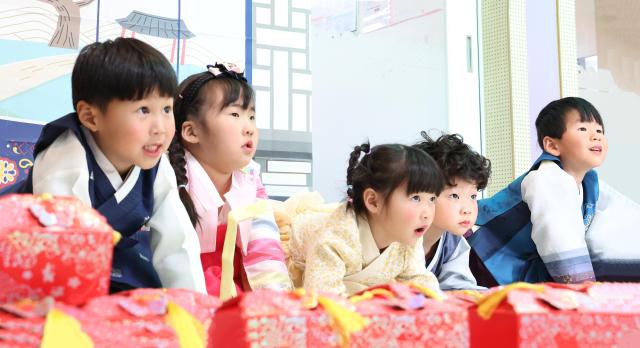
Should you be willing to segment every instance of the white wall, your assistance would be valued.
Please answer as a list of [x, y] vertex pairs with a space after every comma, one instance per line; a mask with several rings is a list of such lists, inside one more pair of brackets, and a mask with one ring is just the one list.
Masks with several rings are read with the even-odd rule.
[[[448, 132], [453, 133], [460, 133], [464, 138], [465, 142], [471, 146], [477, 151], [481, 152], [481, 142], [478, 55], [476, 0], [457, 0], [446, 2], [446, 32], [447, 66]], [[470, 37], [471, 49], [467, 52], [467, 37]], [[470, 70], [467, 59], [470, 52]]]
[[632, 92], [623, 91], [616, 85], [610, 72], [604, 69], [596, 71], [583, 71], [580, 80], [580, 96], [588, 100], [597, 108], [603, 119], [606, 134], [609, 145], [609, 151], [605, 162], [598, 170], [601, 178], [609, 184], [636, 202], [640, 202], [640, 186], [637, 182], [637, 174], [640, 170], [640, 163], [638, 159], [638, 149], [640, 149], [640, 139], [637, 134], [640, 127], [640, 118], [638, 114], [640, 109], [640, 96]]
[[372, 145], [389, 142], [413, 143], [419, 139], [419, 132], [423, 130], [448, 128], [447, 109], [447, 84], [444, 10], [427, 16], [411, 20], [367, 34], [334, 34], [319, 31], [312, 27], [310, 43], [313, 54], [311, 65], [313, 76], [312, 135], [313, 169], [313, 188], [321, 193], [329, 202], [344, 199], [346, 172], [348, 157], [354, 146], [361, 143], [368, 138]]

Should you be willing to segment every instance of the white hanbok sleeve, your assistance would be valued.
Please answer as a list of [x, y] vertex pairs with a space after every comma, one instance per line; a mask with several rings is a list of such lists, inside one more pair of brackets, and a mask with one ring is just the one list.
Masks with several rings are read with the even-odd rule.
[[206, 289], [200, 257], [200, 247], [196, 232], [191, 223], [187, 213], [179, 197], [175, 176], [168, 159], [163, 155], [161, 159], [154, 185], [154, 205], [153, 214], [149, 222], [151, 230], [151, 248], [153, 255], [153, 265], [164, 287], [171, 288], [182, 288], [194, 290], [206, 294]]
[[543, 161], [538, 170], [532, 171], [522, 181], [521, 187], [523, 200], [528, 206], [531, 212], [532, 231], [531, 236], [541, 258], [554, 281], [564, 283], [574, 283], [591, 280], [595, 280], [593, 269], [585, 237], [585, 228], [582, 215], [582, 205], [578, 185], [573, 177], [560, 168], [557, 164], [550, 161]]
[[594, 270], [598, 280], [613, 281], [640, 281], [640, 205], [622, 194], [601, 180], [599, 180], [599, 196], [596, 206], [596, 210], [593, 220], [587, 233], [587, 242], [592, 259]]
[[464, 237], [461, 237], [453, 253], [447, 261], [443, 263], [438, 279], [441, 290], [486, 290], [485, 287], [479, 286], [469, 267], [469, 254], [471, 249], [468, 243]]
[[57, 196], [74, 196], [91, 207], [91, 201], [88, 188], [89, 174], [85, 151], [82, 145], [76, 136], [69, 130], [61, 135], [48, 147], [37, 155], [32, 170], [32, 185], [34, 194], [40, 194], [47, 193]]

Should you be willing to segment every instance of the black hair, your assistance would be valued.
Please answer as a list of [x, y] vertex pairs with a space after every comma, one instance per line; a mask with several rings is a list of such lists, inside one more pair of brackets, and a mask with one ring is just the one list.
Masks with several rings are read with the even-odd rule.
[[463, 137], [458, 134], [443, 134], [435, 140], [430, 137], [425, 131], [421, 131], [421, 135], [425, 140], [413, 146], [424, 151], [432, 157], [438, 165], [443, 174], [446, 185], [450, 186], [454, 186], [456, 177], [476, 184], [478, 190], [483, 190], [487, 186], [489, 178], [491, 174], [491, 164], [489, 160], [480, 154], [472, 150], [471, 147], [464, 143]]
[[[369, 142], [356, 146], [350, 156], [347, 171], [347, 209], [353, 209], [356, 214], [365, 216], [367, 211], [364, 204], [363, 193], [368, 187], [383, 195], [385, 204], [394, 190], [406, 182], [406, 193], [430, 192], [439, 195], [443, 188], [444, 184], [442, 175], [435, 162], [430, 156], [420, 149], [400, 144], [384, 144], [370, 148]], [[364, 157], [359, 158], [364, 151]]]
[[95, 104], [101, 111], [105, 111], [110, 101], [114, 99], [135, 101], [142, 99], [155, 91], [161, 96], [174, 97], [177, 86], [176, 75], [171, 65], [163, 54], [148, 44], [135, 38], [115, 38], [117, 39], [93, 43], [82, 48], [75, 62], [72, 74], [72, 97], [74, 110], [79, 101], [83, 100], [91, 104]]
[[566, 129], [566, 116], [569, 111], [575, 110], [579, 113], [581, 122], [595, 122], [602, 126], [604, 131], [604, 126], [603, 121], [597, 109], [589, 102], [583, 98], [575, 97], [565, 97], [551, 102], [541, 110], [535, 122], [537, 133], [537, 138], [540, 148], [544, 150], [543, 138], [547, 136], [560, 140]]
[[[175, 173], [179, 190], [179, 195], [194, 227], [200, 220], [192, 200], [186, 188], [187, 182], [185, 151], [181, 134], [182, 124], [187, 120], [194, 120], [199, 121], [206, 112], [205, 108], [215, 106], [221, 110], [239, 100], [244, 110], [254, 107], [254, 91], [242, 74], [229, 70], [224, 64], [207, 65], [209, 71], [191, 75], [178, 86], [178, 94], [174, 99], [174, 113], [176, 132], [168, 150], [170, 161]], [[222, 97], [221, 101], [212, 100], [213, 93], [220, 93]]]

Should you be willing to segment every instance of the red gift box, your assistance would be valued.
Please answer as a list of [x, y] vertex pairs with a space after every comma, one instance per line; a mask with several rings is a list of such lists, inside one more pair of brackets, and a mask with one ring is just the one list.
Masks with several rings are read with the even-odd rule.
[[49, 296], [73, 305], [81, 304], [94, 297], [107, 294], [109, 285], [114, 238], [113, 230], [99, 213], [73, 197], [58, 197], [54, 198], [49, 195], [10, 195], [0, 198], [0, 304], [25, 298], [37, 299]]
[[472, 347], [584, 347], [633, 347], [640, 341], [640, 284], [614, 283], [601, 283], [578, 285], [516, 283], [505, 287], [492, 289], [487, 295], [479, 299], [477, 303], [469, 306], [469, 317]]
[[[181, 289], [139, 289], [113, 295], [100, 297], [91, 300], [83, 307], [74, 307], [46, 299], [39, 301], [25, 300], [13, 303], [7, 303], [0, 306], [0, 343], [5, 342], [14, 346], [27, 346], [38, 347], [47, 339], [42, 337], [47, 334], [46, 324], [51, 326], [48, 332], [59, 337], [46, 336], [54, 340], [59, 339], [76, 342], [84, 336], [96, 347], [116, 347], [121, 348], [136, 347], [204, 347], [206, 340], [207, 324], [211, 319], [216, 309], [221, 303], [217, 298]], [[66, 321], [73, 320], [79, 329], [72, 331], [73, 337], [60, 337], [66, 333], [59, 333], [60, 328], [69, 328], [69, 323], [50, 323], [53, 309], [63, 312]], [[175, 309], [185, 315], [170, 313]]]
[[[353, 335], [353, 345], [361, 347], [469, 347], [469, 332], [467, 312], [465, 309], [444, 301], [442, 295], [416, 285], [399, 283], [393, 283], [386, 285], [373, 287], [361, 293], [351, 297], [351, 301], [356, 303], [357, 311], [369, 320], [369, 325], [363, 330]], [[370, 293], [374, 295], [371, 299], [367, 299]]]
[[[469, 335], [466, 310], [441, 301], [427, 298], [416, 289], [400, 283], [370, 289], [349, 299], [327, 295], [302, 294], [301, 290], [292, 293], [263, 290], [246, 293], [225, 303], [217, 312], [210, 333], [210, 347], [338, 347], [342, 346], [357, 347], [453, 347], [468, 347]], [[360, 330], [349, 330], [350, 325], [344, 321], [364, 325], [355, 325]]]
[[207, 330], [216, 311], [223, 304], [218, 298], [184, 289], [137, 289], [112, 295], [100, 297], [89, 301], [82, 309], [93, 318], [103, 321], [121, 322], [141, 320], [163, 322], [168, 302], [177, 304], [204, 325], [204, 329]]
[[[256, 344], [260, 347], [334, 347], [338, 345], [339, 337], [330, 324], [330, 319], [326, 312], [319, 307], [310, 310], [304, 301], [314, 301], [306, 300], [291, 292], [282, 292], [266, 289], [262, 289], [245, 293], [224, 303], [218, 310], [214, 318], [209, 335], [209, 347], [252, 347]], [[346, 299], [334, 298], [339, 303], [348, 307]]]

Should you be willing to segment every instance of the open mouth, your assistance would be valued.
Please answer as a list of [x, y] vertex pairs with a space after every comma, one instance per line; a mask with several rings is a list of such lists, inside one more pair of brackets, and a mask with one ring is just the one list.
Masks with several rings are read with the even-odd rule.
[[147, 145], [143, 146], [143, 151], [149, 156], [159, 156], [162, 150], [162, 144], [153, 144], [151, 145]]
[[602, 152], [602, 146], [594, 146], [588, 149], [593, 152], [600, 153]]
[[254, 146], [253, 141], [249, 141], [242, 146], [243, 151], [247, 152], [251, 152], [253, 150]]
[[414, 232], [415, 234], [419, 236], [423, 235], [426, 231], [426, 227], [421, 227], [414, 230]]

